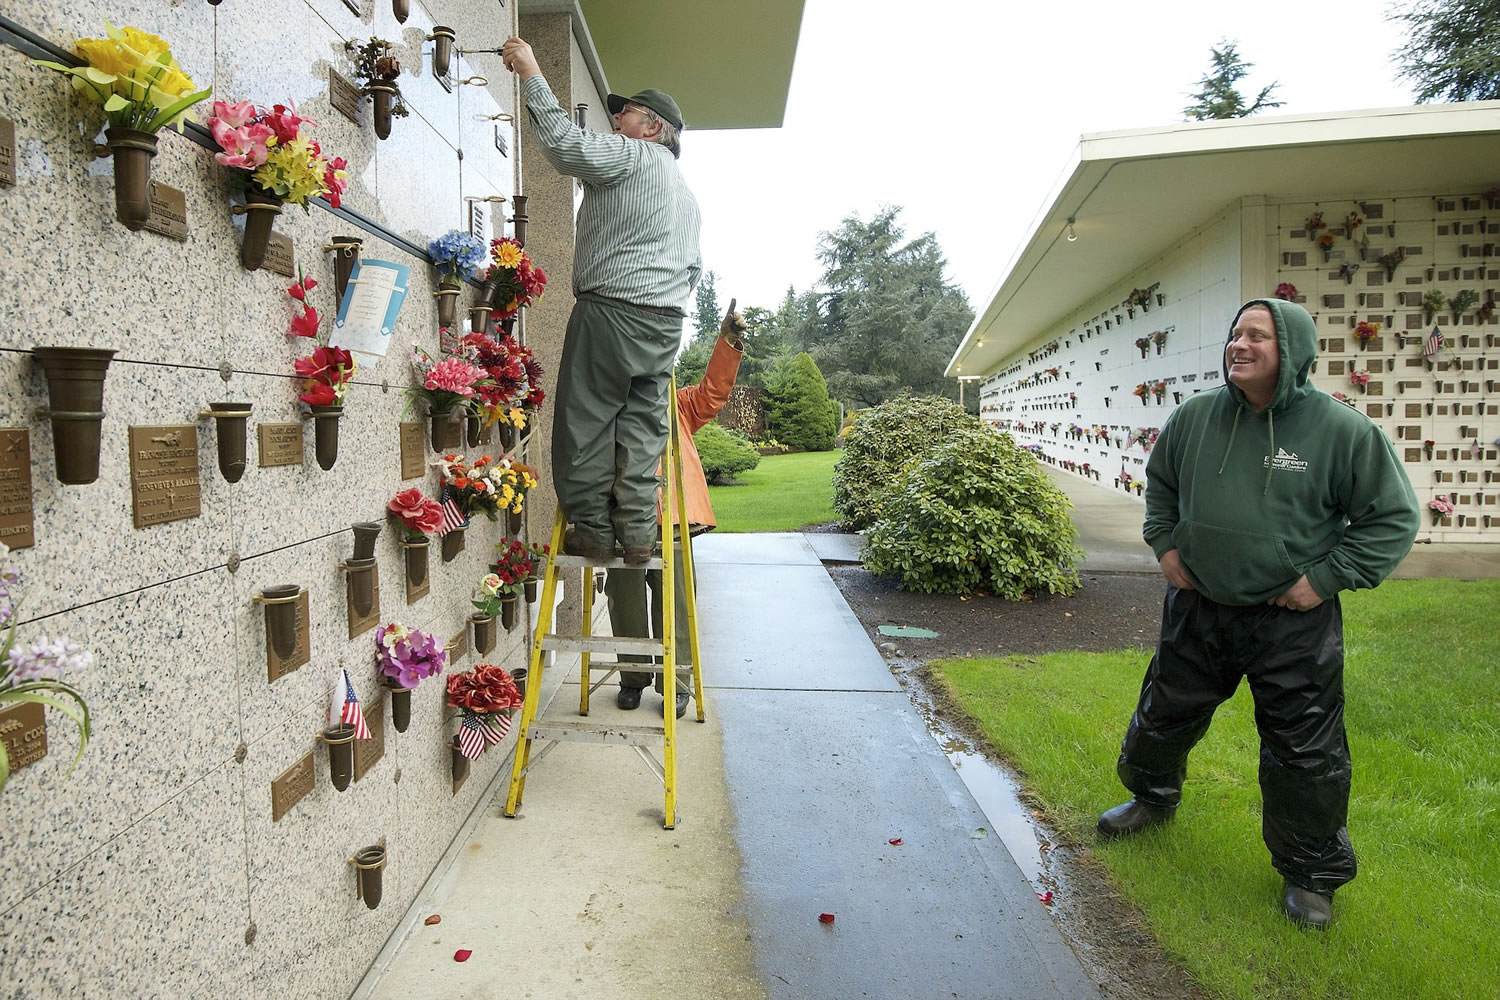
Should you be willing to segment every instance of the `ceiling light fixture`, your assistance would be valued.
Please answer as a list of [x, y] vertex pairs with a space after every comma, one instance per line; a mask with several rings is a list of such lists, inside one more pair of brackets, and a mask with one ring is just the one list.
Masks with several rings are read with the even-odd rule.
[[1075, 217], [1068, 217], [1067, 222], [1066, 238], [1068, 242], [1075, 242], [1078, 238], [1075, 228]]

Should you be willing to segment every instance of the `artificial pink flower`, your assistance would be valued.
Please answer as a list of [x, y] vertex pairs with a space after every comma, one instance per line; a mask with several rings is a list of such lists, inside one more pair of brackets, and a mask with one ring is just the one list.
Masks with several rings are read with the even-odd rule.
[[324, 184], [327, 191], [326, 197], [334, 208], [340, 207], [341, 197], [347, 186], [345, 179], [347, 162], [343, 157], [336, 157], [326, 161]]
[[417, 488], [410, 488], [397, 493], [388, 504], [388, 510], [410, 528], [423, 534], [431, 534], [442, 526], [444, 519], [442, 509], [438, 502], [426, 496]]
[[424, 381], [424, 389], [450, 392], [469, 399], [476, 394], [472, 384], [485, 378], [485, 371], [458, 359], [449, 357], [445, 359], [429, 371]]
[[290, 335], [307, 338], [316, 338], [320, 322], [320, 318], [316, 309], [311, 306], [305, 306], [301, 315], [292, 317]]
[[266, 122], [271, 127], [280, 143], [289, 143], [297, 138], [301, 124], [317, 125], [312, 120], [296, 115], [295, 104], [287, 105], [276, 104], [266, 118]]
[[258, 110], [250, 101], [242, 101], [235, 104], [229, 104], [221, 100], [216, 100], [213, 104], [213, 116], [234, 129], [240, 128], [255, 118]]

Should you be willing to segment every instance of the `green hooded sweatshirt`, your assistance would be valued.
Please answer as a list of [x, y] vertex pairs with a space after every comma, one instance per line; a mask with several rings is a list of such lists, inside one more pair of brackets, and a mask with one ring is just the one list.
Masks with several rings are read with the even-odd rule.
[[1304, 573], [1319, 596], [1328, 600], [1341, 590], [1376, 587], [1406, 555], [1421, 525], [1417, 499], [1390, 440], [1366, 416], [1307, 383], [1316, 354], [1316, 323], [1302, 306], [1276, 299], [1257, 299], [1245, 304], [1236, 316], [1255, 305], [1269, 308], [1275, 320], [1280, 360], [1278, 383], [1271, 404], [1256, 414], [1239, 388], [1228, 381], [1228, 363], [1221, 356], [1225, 385], [1190, 396], [1170, 415], [1148, 460], [1144, 538], [1158, 558], [1175, 548], [1196, 589], [1217, 603], [1239, 606], [1260, 604], [1288, 590]]

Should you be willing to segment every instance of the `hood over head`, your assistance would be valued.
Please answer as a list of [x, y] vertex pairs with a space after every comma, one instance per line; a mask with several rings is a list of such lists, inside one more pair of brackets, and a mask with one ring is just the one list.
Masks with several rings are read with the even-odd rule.
[[[1254, 307], [1265, 307], [1271, 312], [1277, 332], [1280, 366], [1277, 388], [1267, 409], [1285, 409], [1294, 402], [1316, 391], [1307, 381], [1317, 354], [1316, 322], [1305, 308], [1295, 303], [1273, 298], [1249, 300], [1235, 313], [1225, 345], [1233, 338], [1233, 328], [1244, 311]], [[1226, 386], [1237, 403], [1247, 406], [1247, 401], [1242, 391], [1230, 381], [1227, 358], [1221, 356], [1221, 366]]]

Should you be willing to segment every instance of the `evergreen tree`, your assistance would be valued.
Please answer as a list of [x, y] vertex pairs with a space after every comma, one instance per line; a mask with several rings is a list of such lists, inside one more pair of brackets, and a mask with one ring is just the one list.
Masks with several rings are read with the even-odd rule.
[[1247, 104], [1235, 85], [1247, 75], [1254, 64], [1243, 61], [1237, 52], [1235, 43], [1221, 39], [1220, 46], [1211, 46], [1212, 70], [1201, 78], [1199, 91], [1191, 95], [1196, 103], [1184, 109], [1185, 117], [1193, 121], [1243, 118], [1263, 110], [1282, 106], [1283, 102], [1270, 100], [1270, 96], [1279, 84], [1274, 82], [1262, 89], [1252, 104]]
[[718, 332], [723, 316], [716, 294], [716, 273], [711, 270], [703, 273], [696, 288], [696, 339], [708, 338], [711, 346], [712, 339]]
[[1414, 100], [1419, 103], [1438, 101], [1455, 102], [1500, 99], [1500, 0], [1412, 0], [1389, 14], [1389, 18], [1405, 22], [1411, 29], [1410, 43], [1397, 51], [1399, 76], [1415, 84]]
[[794, 355], [786, 355], [773, 371], [766, 374], [767, 415], [768, 433], [781, 444], [816, 451], [831, 450], [834, 446], [837, 429], [836, 407], [832, 407], [825, 380], [811, 356], [804, 352]]

